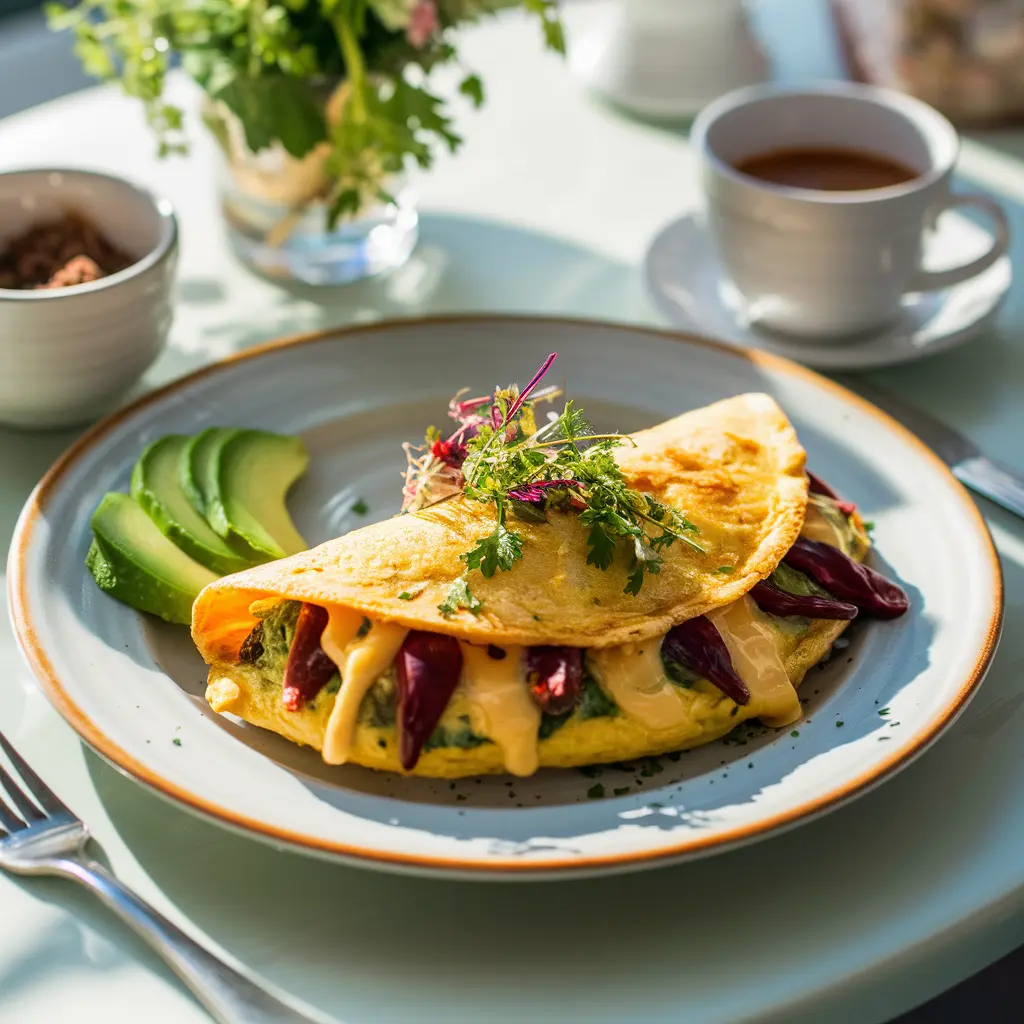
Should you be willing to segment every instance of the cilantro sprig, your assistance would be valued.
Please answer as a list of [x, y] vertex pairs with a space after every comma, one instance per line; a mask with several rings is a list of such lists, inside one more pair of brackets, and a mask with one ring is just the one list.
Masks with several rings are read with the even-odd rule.
[[531, 521], [546, 520], [550, 511], [578, 512], [581, 523], [587, 527], [588, 563], [607, 571], [621, 554], [626, 556], [627, 580], [623, 591], [637, 596], [647, 576], [659, 573], [664, 560], [662, 552], [678, 541], [703, 554], [706, 550], [693, 538], [699, 529], [679, 511], [629, 486], [613, 455], [617, 448], [632, 441], [621, 434], [598, 434], [575, 403], [567, 401], [561, 414], [525, 437], [515, 419], [528, 396], [555, 359], [554, 353], [522, 393], [514, 389], [495, 392], [490, 423], [480, 424], [476, 433], [465, 441], [466, 455], [461, 467], [464, 495], [495, 507], [495, 529], [461, 556], [468, 570], [477, 570], [488, 579], [498, 571], [509, 571], [523, 556], [523, 536], [509, 525], [509, 516]]
[[482, 575], [488, 578], [492, 577], [498, 569], [506, 570], [523, 557], [522, 548], [522, 538], [520, 534], [508, 530], [504, 523], [504, 507], [502, 502], [499, 506], [499, 521], [494, 532], [482, 539], [468, 552], [461, 556], [470, 570], [479, 569]]

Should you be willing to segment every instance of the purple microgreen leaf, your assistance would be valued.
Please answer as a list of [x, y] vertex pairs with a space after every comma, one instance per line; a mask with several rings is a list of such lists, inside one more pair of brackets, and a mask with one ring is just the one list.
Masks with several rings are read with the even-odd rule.
[[507, 496], [512, 499], [533, 504], [543, 504], [547, 497], [546, 492], [553, 489], [565, 489], [570, 488], [581, 489], [581, 484], [577, 481], [569, 479], [555, 479], [553, 480], [540, 480], [529, 483], [510, 491]]
[[550, 353], [541, 367], [514, 401], [505, 418], [505, 422], [512, 420], [524, 402], [539, 384], [557, 357], [557, 353]]

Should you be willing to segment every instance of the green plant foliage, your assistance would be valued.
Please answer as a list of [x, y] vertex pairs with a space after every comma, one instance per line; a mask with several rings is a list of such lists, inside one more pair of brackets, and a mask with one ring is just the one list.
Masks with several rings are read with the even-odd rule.
[[[101, 79], [119, 82], [127, 94], [142, 100], [162, 157], [188, 150], [182, 110], [165, 100], [166, 75], [176, 59], [212, 100], [223, 104], [240, 122], [248, 148], [257, 151], [279, 143], [292, 157], [303, 158], [321, 144], [328, 146], [329, 192], [324, 195], [332, 220], [357, 212], [369, 197], [387, 198], [386, 181], [410, 162], [429, 168], [438, 143], [454, 151], [461, 142], [444, 101], [430, 89], [429, 72], [437, 65], [459, 61], [451, 30], [503, 8], [521, 6], [539, 17], [546, 45], [564, 53], [564, 39], [553, 0], [82, 0], [70, 7], [48, 4], [46, 11], [52, 29], [73, 31], [78, 56], [87, 72]], [[484, 100], [483, 81], [466, 68], [459, 91], [478, 107]]]

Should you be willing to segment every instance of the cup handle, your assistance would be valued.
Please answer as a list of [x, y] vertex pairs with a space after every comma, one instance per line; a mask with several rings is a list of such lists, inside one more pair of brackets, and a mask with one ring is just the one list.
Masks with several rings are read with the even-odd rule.
[[945, 289], [981, 273], [989, 268], [1008, 250], [1010, 241], [1008, 221], [1000, 205], [988, 196], [980, 194], [954, 194], [949, 197], [936, 219], [948, 210], [961, 206], [972, 207], [986, 212], [994, 224], [995, 230], [992, 245], [986, 253], [965, 264], [939, 271], [919, 270], [907, 291], [931, 291]]

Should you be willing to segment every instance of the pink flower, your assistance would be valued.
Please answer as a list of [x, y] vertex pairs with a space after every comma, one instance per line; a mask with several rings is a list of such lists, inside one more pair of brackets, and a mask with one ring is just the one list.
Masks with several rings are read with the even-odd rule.
[[413, 47], [421, 49], [428, 43], [440, 27], [435, 0], [419, 0], [411, 13], [410, 18], [406, 31], [406, 38]]
[[444, 441], [440, 440], [435, 441], [431, 448], [431, 454], [446, 465], [457, 469], [461, 468], [468, 454], [467, 446], [455, 440]]

